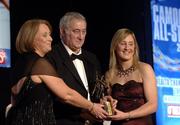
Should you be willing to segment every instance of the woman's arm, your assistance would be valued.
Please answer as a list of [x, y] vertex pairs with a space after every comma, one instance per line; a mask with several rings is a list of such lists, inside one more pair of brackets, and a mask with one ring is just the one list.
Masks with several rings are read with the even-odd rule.
[[18, 83], [13, 86], [12, 85], [11, 92], [11, 104], [14, 105], [15, 103], [15, 98], [16, 96], [20, 91], [23, 85], [26, 78], [27, 77], [25, 77], [21, 78], [18, 82]]
[[95, 103], [93, 103], [90, 101], [89, 101], [80, 95], [79, 93], [72, 89], [67, 86], [62, 79], [57, 77], [45, 75], [39, 75], [39, 77], [49, 88], [52, 92], [60, 98], [63, 102], [71, 104], [77, 107], [78, 107], [89, 110], [94, 116], [101, 119], [106, 118], [107, 112], [104, 111], [103, 106], [103, 105]]
[[152, 68], [149, 64], [143, 63], [141, 63], [140, 68], [141, 66], [140, 70], [142, 75], [144, 90], [144, 92], [147, 102], [143, 105], [137, 109], [133, 111], [130, 112], [130, 117], [134, 118], [139, 117], [145, 116], [153, 113], [157, 110], [157, 91], [156, 80], [154, 72]]

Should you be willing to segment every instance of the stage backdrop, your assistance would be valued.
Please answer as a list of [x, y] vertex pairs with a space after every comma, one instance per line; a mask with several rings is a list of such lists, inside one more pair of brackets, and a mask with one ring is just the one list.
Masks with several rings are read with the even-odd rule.
[[180, 125], [180, 0], [151, 0], [151, 4], [152, 24], [152, 30], [153, 48], [153, 52], [154, 68], [157, 80], [158, 94], [158, 110], [156, 114], [157, 124], [158, 125]]
[[[0, 1], [0, 67], [10, 67], [10, 59], [11, 61], [10, 54], [10, 16], [9, 7], [8, 0], [4, 0]], [[3, 1], [5, 2], [2, 2]]]

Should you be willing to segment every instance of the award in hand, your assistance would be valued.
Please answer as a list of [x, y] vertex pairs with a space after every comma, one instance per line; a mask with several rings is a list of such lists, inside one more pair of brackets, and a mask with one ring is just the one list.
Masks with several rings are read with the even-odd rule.
[[104, 108], [109, 115], [113, 115], [113, 111], [111, 102], [112, 101], [108, 100], [109, 99], [105, 96], [108, 95], [107, 89], [108, 91], [108, 86], [104, 78], [104, 76], [98, 77], [100, 76], [96, 75], [96, 83], [92, 94], [94, 99], [97, 100], [102, 100], [103, 105], [104, 103]]
[[109, 115], [113, 115], [113, 110], [111, 101], [110, 101], [105, 97], [103, 97], [103, 100], [104, 108], [108, 114]]

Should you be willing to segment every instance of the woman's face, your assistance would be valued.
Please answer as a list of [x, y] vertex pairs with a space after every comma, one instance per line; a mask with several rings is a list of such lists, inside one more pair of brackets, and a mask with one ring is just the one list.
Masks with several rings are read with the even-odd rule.
[[34, 44], [35, 52], [39, 54], [40, 56], [44, 56], [45, 54], [51, 50], [51, 45], [52, 41], [51, 32], [49, 28], [46, 24], [40, 24], [39, 29], [36, 35], [34, 40]]
[[116, 51], [116, 53], [117, 57], [121, 59], [123, 61], [133, 60], [133, 56], [135, 52], [135, 42], [132, 36], [133, 35], [128, 35], [126, 38], [121, 41], [119, 41], [119, 42], [115, 51]]

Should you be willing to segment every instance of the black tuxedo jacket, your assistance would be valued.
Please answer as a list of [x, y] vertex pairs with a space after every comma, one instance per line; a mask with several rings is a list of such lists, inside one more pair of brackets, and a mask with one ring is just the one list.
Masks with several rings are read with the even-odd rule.
[[[52, 64], [56, 70], [59, 75], [59, 77], [63, 79], [66, 84], [71, 88], [75, 90], [79, 93], [84, 97], [87, 98], [88, 94], [74, 65], [67, 51], [61, 42], [59, 42], [59, 43], [54, 46], [53, 46], [52, 50], [47, 56], [48, 59]], [[81, 123], [84, 124], [84, 119], [83, 119], [80, 117], [81, 109], [59, 101], [60, 100], [56, 98], [54, 102], [54, 108], [55, 116], [58, 121], [62, 121], [61, 124], [66, 125], [76, 125], [75, 120], [77, 123], [77, 125], [81, 125]], [[99, 74], [100, 72], [100, 67], [99, 62], [94, 54], [84, 50], [82, 50], [83, 60], [84, 65], [88, 83], [89, 86], [90, 96], [93, 90], [96, 78], [96, 74]], [[93, 100], [92, 96], [91, 99]]]

